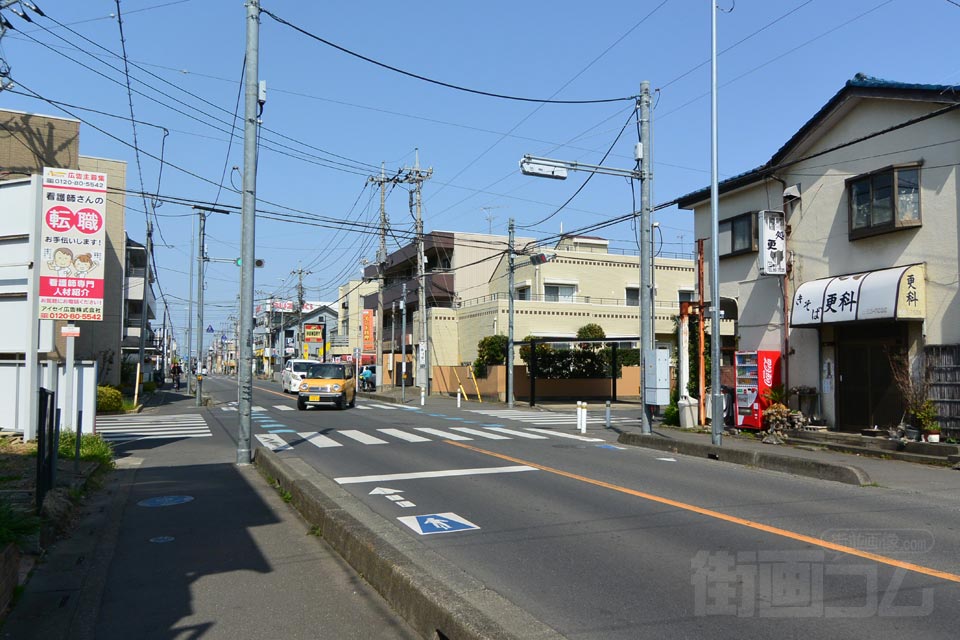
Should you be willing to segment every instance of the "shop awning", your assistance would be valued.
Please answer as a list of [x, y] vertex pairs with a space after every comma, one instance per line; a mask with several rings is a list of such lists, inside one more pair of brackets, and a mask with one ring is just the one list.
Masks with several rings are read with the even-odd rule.
[[925, 276], [923, 263], [808, 281], [800, 285], [794, 295], [790, 325], [794, 327], [815, 326], [822, 324], [887, 319], [906, 320], [925, 318]]

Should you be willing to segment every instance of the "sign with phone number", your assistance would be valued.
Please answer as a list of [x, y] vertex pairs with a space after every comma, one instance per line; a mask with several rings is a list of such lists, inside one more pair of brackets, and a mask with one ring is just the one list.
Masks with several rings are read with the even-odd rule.
[[66, 320], [102, 321], [102, 313], [89, 313], [67, 312], [58, 311], [54, 312], [45, 312], [41, 310], [40, 319]]

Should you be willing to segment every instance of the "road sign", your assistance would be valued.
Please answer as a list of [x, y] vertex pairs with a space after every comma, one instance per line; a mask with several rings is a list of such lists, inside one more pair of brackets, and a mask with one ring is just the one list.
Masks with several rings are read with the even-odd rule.
[[207, 330], [206, 328], [206, 333], [214, 333], [214, 329], [213, 329], [212, 325], [208, 325]]
[[415, 516], [399, 517], [398, 520], [419, 534], [424, 535], [472, 530], [479, 529], [479, 526], [452, 512], [432, 514]]

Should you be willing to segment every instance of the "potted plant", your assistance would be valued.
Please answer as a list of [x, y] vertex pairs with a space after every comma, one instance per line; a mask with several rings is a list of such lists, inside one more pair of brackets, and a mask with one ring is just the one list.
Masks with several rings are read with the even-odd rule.
[[939, 442], [940, 436], [940, 426], [938, 421], [935, 407], [932, 401], [928, 399], [923, 402], [920, 406], [912, 410], [913, 423], [924, 435], [927, 441], [933, 443]]
[[767, 436], [763, 438], [763, 443], [778, 444], [783, 444], [786, 437], [784, 431], [792, 426], [792, 421], [791, 410], [785, 405], [778, 402], [774, 402], [762, 411], [763, 420], [763, 424], [767, 431]]
[[939, 427], [936, 420], [936, 411], [933, 404], [928, 398], [931, 381], [931, 370], [920, 354], [912, 364], [907, 352], [903, 349], [887, 352], [892, 378], [895, 385], [900, 392], [905, 406], [904, 418], [909, 417], [909, 425], [903, 425], [908, 439], [915, 439], [928, 428], [936, 428], [939, 437]]

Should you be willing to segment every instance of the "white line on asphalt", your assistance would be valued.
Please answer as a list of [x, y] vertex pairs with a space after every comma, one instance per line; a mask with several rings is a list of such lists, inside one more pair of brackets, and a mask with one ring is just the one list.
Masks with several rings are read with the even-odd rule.
[[311, 444], [320, 448], [337, 447], [342, 446], [341, 444], [326, 436], [317, 432], [299, 432], [296, 434]]
[[384, 482], [401, 480], [448, 477], [509, 473], [538, 470], [536, 468], [524, 465], [484, 468], [459, 469], [378, 475], [333, 478], [339, 484], [355, 484], [371, 482]]
[[473, 439], [471, 438], [462, 436], [437, 429], [420, 427], [416, 427], [415, 430], [448, 439], [458, 441], [468, 441]]
[[372, 404], [368, 406], [375, 408], [390, 410], [394, 410], [398, 408], [399, 407], [381, 404]]
[[286, 443], [283, 439], [276, 435], [272, 434], [256, 434], [256, 438], [265, 446], [275, 452], [279, 452], [293, 450], [292, 446]]
[[523, 438], [532, 439], [547, 439], [545, 436], [533, 434], [502, 427], [484, 427], [484, 429]]
[[409, 442], [430, 442], [431, 440], [418, 435], [406, 432], [398, 429], [388, 428], [376, 429], [380, 432]]
[[510, 439], [509, 437], [486, 431], [467, 427], [451, 427], [451, 429], [458, 432], [470, 434], [489, 439], [496, 440], [505, 440]]
[[528, 431], [549, 434], [555, 436], [568, 438], [588, 442], [603, 442], [603, 438], [593, 438], [564, 433], [551, 430], [534, 428], [527, 428]]
[[290, 411], [294, 410], [294, 407], [287, 405], [273, 405], [273, 409], [274, 408], [281, 411]]
[[371, 408], [371, 407], [363, 405], [357, 405], [356, 408], [362, 410], [370, 410]]
[[387, 441], [381, 439], [359, 430], [339, 430], [337, 433], [361, 443], [369, 445], [382, 444], [387, 444]]
[[267, 411], [267, 409], [261, 406], [256, 405], [251, 407], [251, 411], [258, 412], [263, 412]]

